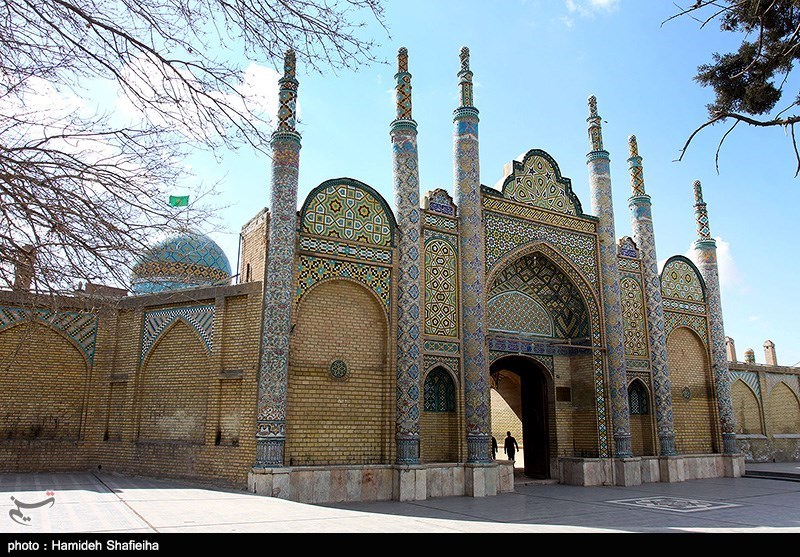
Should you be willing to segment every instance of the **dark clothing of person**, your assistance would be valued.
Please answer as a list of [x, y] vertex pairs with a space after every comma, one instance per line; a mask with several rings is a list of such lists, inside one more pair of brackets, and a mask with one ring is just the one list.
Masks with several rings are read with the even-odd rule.
[[513, 436], [509, 436], [505, 438], [504, 447], [504, 453], [508, 456], [508, 460], [514, 460], [515, 453], [519, 448], [516, 440]]
[[495, 460], [498, 449], [498, 444], [495, 437], [493, 435], [492, 437], [492, 443], [491, 447], [492, 453], [492, 458]]

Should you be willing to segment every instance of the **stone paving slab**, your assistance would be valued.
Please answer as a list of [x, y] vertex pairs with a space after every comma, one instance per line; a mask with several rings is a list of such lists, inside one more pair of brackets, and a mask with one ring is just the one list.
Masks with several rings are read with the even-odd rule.
[[[552, 484], [519, 486], [515, 492], [485, 498], [449, 497], [410, 502], [345, 503], [333, 505], [309, 505], [227, 489], [217, 489], [180, 482], [94, 473], [74, 474], [0, 474], [0, 533], [119, 533], [126, 534], [198, 532], [307, 533], [538, 533], [683, 532], [800, 532], [800, 483], [752, 478], [722, 478], [630, 486], [581, 487]], [[683, 513], [663, 508], [646, 508], [621, 504], [614, 501], [649, 498], [678, 500], [689, 499], [715, 503], [717, 508], [703, 508], [697, 512]], [[48, 498], [47, 491], [53, 491], [54, 503], [34, 506]], [[20, 524], [20, 514], [30, 520]], [[15, 501], [21, 501], [30, 507], [18, 506]]]

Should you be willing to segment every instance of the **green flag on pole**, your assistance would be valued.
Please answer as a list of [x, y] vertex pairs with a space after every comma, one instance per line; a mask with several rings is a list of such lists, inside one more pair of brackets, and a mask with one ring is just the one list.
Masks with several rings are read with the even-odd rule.
[[169, 202], [170, 206], [177, 207], [186, 206], [188, 205], [189, 197], [188, 195], [184, 196], [178, 196], [170, 195]]

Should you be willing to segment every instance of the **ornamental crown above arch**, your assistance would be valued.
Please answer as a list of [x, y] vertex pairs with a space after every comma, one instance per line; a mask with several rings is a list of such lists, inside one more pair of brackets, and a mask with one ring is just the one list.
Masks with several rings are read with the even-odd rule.
[[684, 256], [676, 255], [669, 258], [664, 264], [660, 278], [661, 282], [662, 296], [687, 301], [705, 303], [705, 284], [699, 271], [693, 262]]
[[396, 220], [387, 202], [378, 192], [366, 184], [352, 178], [339, 178], [325, 181], [308, 194], [300, 211], [300, 233], [339, 238], [339, 239], [376, 245], [393, 247], [395, 243]]
[[562, 176], [557, 162], [546, 152], [540, 149], [532, 149], [519, 157], [506, 166], [506, 176], [503, 181], [501, 190], [504, 197], [514, 201], [554, 211], [577, 216], [583, 216], [582, 206], [578, 198], [573, 192], [570, 179]]

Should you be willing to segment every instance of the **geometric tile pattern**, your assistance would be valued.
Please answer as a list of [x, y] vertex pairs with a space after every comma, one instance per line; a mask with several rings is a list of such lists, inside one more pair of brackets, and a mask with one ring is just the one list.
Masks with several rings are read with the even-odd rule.
[[631, 456], [629, 408], [627, 397], [627, 384], [624, 358], [623, 331], [619, 274], [609, 159], [608, 152], [603, 150], [602, 140], [601, 119], [597, 112], [596, 100], [593, 95], [589, 100], [589, 134], [591, 150], [587, 156], [592, 211], [598, 218], [599, 259], [601, 270], [609, 383], [611, 399], [613, 432], [615, 443], [615, 456]]
[[[646, 193], [643, 175], [642, 160], [638, 152], [638, 146], [635, 136], [629, 136], [629, 163], [631, 178], [632, 195], [629, 200], [633, 237], [640, 250], [643, 278], [646, 319], [652, 366], [652, 377], [657, 429], [659, 439], [660, 455], [667, 456], [676, 454], [674, 443], [675, 436], [671, 390], [667, 354], [664, 311], [668, 306], [662, 296], [662, 286], [659, 274], [651, 207], [651, 198]], [[687, 304], [681, 300], [678, 304]]]
[[294, 299], [294, 305], [298, 304], [305, 293], [313, 286], [322, 281], [332, 279], [350, 279], [360, 283], [376, 294], [388, 315], [391, 302], [391, 268], [365, 264], [304, 255], [300, 255], [298, 259], [297, 278], [297, 288]]
[[485, 245], [482, 214], [479, 164], [478, 111], [472, 104], [472, 73], [469, 69], [469, 51], [465, 46], [460, 53], [461, 69], [458, 74], [461, 102], [454, 115], [454, 166], [455, 200], [459, 210], [461, 236], [460, 241], [461, 323], [462, 327], [465, 405], [465, 417], [467, 436], [467, 462], [489, 462], [490, 413], [489, 400], [490, 388], [487, 363], [484, 294], [486, 268], [484, 264]]
[[701, 314], [705, 315], [707, 310], [705, 303], [695, 303], [669, 298], [662, 298], [664, 309], [682, 311]]
[[353, 258], [390, 265], [392, 264], [393, 251], [390, 249], [386, 249], [370, 246], [357, 245], [339, 241], [305, 236], [301, 234], [300, 239], [300, 250], [319, 254]]
[[705, 299], [708, 309], [708, 325], [710, 333], [710, 350], [721, 426], [723, 437], [723, 450], [726, 455], [737, 452], [735, 440], [735, 418], [733, 410], [725, 340], [725, 335], [719, 283], [718, 265], [715, 240], [710, 237], [709, 222], [706, 205], [703, 201], [702, 190], [699, 180], [694, 182], [695, 208], [699, 239], [695, 241], [695, 251], [699, 270], [705, 284]]
[[517, 248], [535, 242], [547, 242], [557, 248], [592, 283], [598, 282], [597, 256], [594, 236], [526, 221], [516, 216], [509, 216], [491, 211], [485, 211], [486, 268], [489, 272], [503, 257], [513, 252]]
[[645, 328], [644, 303], [641, 285], [635, 278], [623, 277], [620, 282], [622, 298], [621, 302], [624, 327], [624, 341], [625, 353], [627, 357], [648, 355], [648, 349]]
[[211, 354], [212, 350], [213, 331], [215, 310], [215, 305], [201, 305], [203, 306], [179, 307], [144, 312], [144, 322], [141, 343], [140, 361], [144, 360], [162, 334], [176, 321], [183, 321], [196, 331], [200, 336], [208, 353]]
[[705, 302], [702, 280], [693, 264], [688, 260], [681, 256], [672, 256], [664, 266], [661, 275], [662, 293], [663, 297], [683, 300], [689, 302]]
[[427, 212], [424, 215], [424, 226], [435, 228], [445, 231], [458, 231], [458, 220]]
[[488, 322], [487, 326], [489, 330], [504, 332], [513, 332], [553, 337], [553, 323], [547, 312], [538, 301], [530, 296], [518, 291], [509, 291], [494, 296], [488, 300]]
[[331, 237], [381, 246], [393, 246], [393, 222], [384, 202], [373, 192], [354, 180], [341, 179], [327, 181], [310, 193], [301, 212], [301, 232], [314, 235]]
[[457, 357], [434, 355], [425, 354], [423, 358], [423, 368], [426, 373], [435, 367], [440, 366], [449, 371], [457, 378], [460, 377], [460, 361]]
[[597, 220], [594, 216], [588, 215], [573, 216], [565, 213], [559, 213], [543, 209], [530, 205], [519, 204], [503, 197], [501, 192], [487, 186], [482, 186], [483, 200], [484, 209], [522, 218], [523, 219], [570, 230], [592, 234], [596, 232]]
[[427, 340], [423, 343], [425, 352], [455, 353], [459, 352], [459, 343], [438, 341]]
[[557, 164], [550, 155], [540, 149], [532, 149], [520, 160], [516, 160], [512, 162], [513, 171], [505, 180], [502, 187], [503, 196], [517, 202], [534, 206], [545, 209], [574, 215], [582, 213], [580, 203], [572, 191], [570, 179], [562, 177]]
[[55, 311], [47, 309], [34, 309], [32, 315], [31, 310], [23, 308], [10, 306], [0, 307], [0, 331], [15, 325], [32, 319], [54, 328], [73, 341], [91, 366], [94, 358], [98, 319], [96, 314], [88, 311]]
[[647, 391], [642, 382], [638, 380], [634, 380], [629, 387], [629, 393], [630, 415], [645, 415], [649, 414], [649, 397]]
[[619, 269], [622, 271], [626, 271], [641, 272], [641, 265], [640, 261], [627, 258], [623, 257], [619, 259]]
[[[416, 123], [412, 120], [411, 75], [408, 71], [408, 52], [402, 47], [398, 54], [398, 71], [395, 76], [397, 115], [390, 128], [393, 166], [393, 179], [398, 235], [397, 309], [396, 400], [397, 408], [396, 423], [397, 463], [414, 464], [419, 463], [419, 449], [420, 391], [422, 356], [421, 338], [423, 325], [422, 298], [428, 286], [435, 289], [436, 294], [444, 296], [435, 307], [437, 312], [429, 317], [427, 304], [424, 315], [441, 326], [452, 325], [455, 303], [455, 257], [452, 248], [437, 267], [432, 261], [431, 274], [426, 270], [424, 291], [421, 270], [421, 216]], [[446, 312], [448, 320], [445, 324], [441, 321]], [[443, 250], [447, 248], [436, 245]]]
[[295, 254], [297, 219], [297, 195], [301, 138], [295, 129], [298, 82], [295, 77], [296, 63], [294, 52], [290, 50], [284, 58], [284, 74], [279, 81], [279, 123], [271, 138], [272, 162], [268, 256], [265, 274], [263, 321], [258, 379], [258, 404], [256, 438], [256, 466], [268, 467], [283, 466], [286, 426], [286, 403], [288, 387], [288, 364], [291, 318], [294, 294]]
[[708, 338], [706, 316], [688, 314], [669, 311], [664, 311], [664, 325], [665, 335], [667, 338], [676, 327], [685, 327], [692, 330], [702, 339], [704, 344], [708, 347]]
[[647, 509], [660, 510], [682, 513], [687, 513], [737, 507], [742, 506], [737, 504], [672, 497], [670, 496], [653, 496], [638, 498], [621, 500], [605, 501], [609, 503], [614, 503], [638, 507]]
[[[554, 324], [551, 335], [566, 338], [580, 338], [589, 336], [588, 313], [581, 294], [569, 278], [551, 261], [540, 253], [533, 253], [519, 258], [495, 273], [489, 292], [490, 301], [503, 292], [520, 292], [540, 302], [546, 319], [551, 320]], [[524, 307], [523, 311], [536, 311], [535, 306], [528, 310]]]
[[425, 334], [458, 337], [458, 306], [456, 272], [457, 260], [454, 244], [458, 240], [452, 236], [452, 242], [437, 238], [428, 238], [426, 233], [424, 265], [425, 285], [425, 317], [424, 322]]

